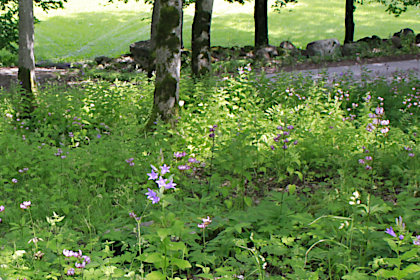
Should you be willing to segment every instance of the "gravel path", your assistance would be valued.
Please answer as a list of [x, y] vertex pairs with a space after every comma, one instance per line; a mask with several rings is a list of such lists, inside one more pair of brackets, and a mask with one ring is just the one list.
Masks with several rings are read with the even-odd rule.
[[[358, 81], [362, 81], [362, 78], [374, 79], [380, 77], [384, 77], [390, 81], [397, 75], [402, 72], [406, 73], [409, 72], [416, 76], [420, 80], [420, 59], [416, 59], [397, 61], [381, 62], [366, 64], [361, 64], [357, 63], [353, 65], [342, 66], [305, 70], [286, 71], [289, 72], [300, 73], [304, 76], [312, 76], [314, 80], [327, 76], [330, 82], [337, 79], [344, 74], [348, 73], [352, 73], [353, 78]], [[277, 73], [270, 73], [265, 76], [274, 80], [282, 74]]]

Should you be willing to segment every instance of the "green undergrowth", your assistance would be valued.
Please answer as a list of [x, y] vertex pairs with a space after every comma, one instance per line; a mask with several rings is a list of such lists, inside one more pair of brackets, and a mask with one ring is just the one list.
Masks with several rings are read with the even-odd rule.
[[331, 84], [325, 78], [315, 82], [309, 78], [286, 74], [276, 81], [256, 76], [247, 65], [234, 75], [225, 74], [217, 79], [204, 79], [195, 83], [189, 78], [181, 79], [181, 111], [175, 128], [159, 122], [152, 133], [142, 132], [153, 102], [153, 84], [144, 76], [125, 80], [86, 80], [72, 86], [51, 85], [39, 90], [37, 107], [31, 119], [22, 119], [16, 114], [21, 103], [19, 89], [1, 93], [0, 148], [0, 219], [0, 278], [5, 279], [354, 279], [419, 279], [420, 222], [418, 210], [419, 192], [419, 80], [408, 74], [397, 74], [391, 82], [380, 80], [356, 82], [348, 72]]

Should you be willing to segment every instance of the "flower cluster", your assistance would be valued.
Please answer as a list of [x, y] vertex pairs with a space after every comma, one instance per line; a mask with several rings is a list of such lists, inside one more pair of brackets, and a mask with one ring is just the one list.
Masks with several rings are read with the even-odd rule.
[[352, 193], [352, 197], [350, 199], [349, 204], [352, 205], [357, 205], [361, 203], [360, 198], [360, 194], [356, 189], [356, 191]]
[[210, 134], [209, 135], [210, 138], [214, 138], [215, 136], [215, 130], [218, 126], [217, 125], [213, 125], [209, 130]]
[[[63, 255], [67, 258], [76, 258], [75, 264], [75, 268], [81, 269], [85, 268], [85, 266], [91, 262], [91, 261], [90, 257], [87, 256], [82, 254], [82, 251], [80, 250], [77, 252], [72, 251], [70, 250], [64, 249], [63, 251]], [[69, 275], [70, 276], [75, 275], [75, 270], [74, 268], [70, 268], [69, 270], [68, 268], [67, 275]]]
[[404, 147], [404, 149], [408, 152], [408, 156], [410, 157], [414, 157], [416, 155], [412, 152], [412, 148], [408, 146]]
[[139, 221], [141, 218], [142, 217], [138, 217], [134, 212], [129, 212], [129, 216], [137, 221]]
[[[369, 155], [367, 155], [362, 159], [360, 159], [358, 160], [359, 164], [364, 165], [365, 169], [367, 170], [371, 170], [372, 168], [371, 164], [369, 163], [373, 161], [373, 157]], [[364, 145], [363, 148], [362, 146], [364, 154], [368, 154], [369, 152], [369, 151]]]
[[[5, 209], [6, 208], [2, 205], [0, 205], [0, 213], [4, 211]], [[0, 222], [1, 224], [2, 220], [0, 217]]]
[[28, 171], [30, 169], [26, 168], [22, 168], [24, 169], [19, 169], [18, 172], [20, 173], [24, 173]]
[[413, 242], [414, 245], [420, 246], [420, 235], [417, 235], [415, 238], [415, 240]]
[[[400, 215], [397, 219], [396, 217], [396, 226], [401, 232], [405, 231], [405, 223], [403, 223], [402, 218]], [[385, 234], [386, 233], [394, 237], [396, 237], [398, 236], [397, 235], [392, 227], [391, 225], [390, 228], [386, 228]], [[398, 237], [401, 240], [405, 239], [403, 234], [399, 234]]]
[[[57, 151], [58, 152], [54, 154], [55, 156], [60, 157], [63, 159], [67, 158], [65, 157], [67, 156], [62, 153], [64, 153], [62, 149], [60, 148], [58, 148]], [[68, 155], [68, 152], [67, 153]]]
[[[197, 167], [194, 165], [202, 163], [200, 161], [193, 157], [189, 157], [187, 161], [189, 162], [187, 163], [178, 165], [177, 168], [181, 171], [190, 170], [191, 168], [195, 169]], [[176, 152], [175, 151], [174, 156], [177, 161], [181, 161], [187, 154], [187, 153], [183, 151], [184, 152]], [[202, 164], [204, 164], [203, 162]]]
[[130, 166], [134, 166], [135, 165], [134, 160], [134, 158], [130, 158], [125, 160], [129, 165]]
[[207, 218], [202, 218], [202, 223], [197, 225], [199, 226], [197, 227], [204, 229], [209, 225], [210, 225], [210, 224], [212, 221], [208, 215]]
[[[153, 180], [157, 184], [162, 194], [165, 189], [175, 189], [176, 184], [173, 182], [173, 178], [165, 179], [163, 176], [168, 173], [170, 173], [170, 167], [165, 164], [163, 164], [160, 168], [160, 173], [159, 171], [155, 166], [151, 165], [152, 171], [146, 174], [149, 176], [148, 180]], [[149, 188], [148, 187], [148, 192], [144, 193], [147, 197], [147, 199], [151, 200], [153, 204], [159, 203], [160, 199], [160, 198], [156, 192]]]
[[[287, 150], [290, 145], [291, 142], [293, 145], [297, 145], [298, 143], [298, 141], [296, 140], [292, 142], [292, 139], [290, 139], [291, 133], [294, 128], [294, 126], [292, 125], [288, 125], [284, 128], [283, 126], [279, 126], [278, 125], [277, 130], [280, 130], [280, 134], [279, 132], [276, 137], [274, 137], [273, 141], [283, 143], [282, 148], [282, 149]], [[275, 146], [273, 145], [271, 145], [271, 149], [274, 150], [275, 150]]]
[[[411, 93], [407, 94], [407, 95], [402, 103], [406, 106], [404, 110], [409, 112], [410, 108], [420, 108], [420, 90], [414, 87], [411, 89], [415, 92], [413, 93]], [[410, 112], [410, 115], [413, 115], [413, 112]]]
[[24, 201], [20, 204], [20, 208], [26, 210], [24, 209], [29, 209], [31, 205], [31, 201]]
[[286, 87], [285, 92], [289, 97], [294, 97], [294, 96], [298, 98], [298, 100], [305, 100], [306, 98], [305, 96], [301, 96], [301, 95], [295, 92], [294, 88], [287, 88]]
[[375, 115], [374, 113], [370, 113], [368, 117], [372, 119], [372, 122], [367, 125], [366, 129], [368, 132], [372, 132], [377, 129], [383, 134], [385, 134], [389, 132], [389, 125], [390, 121], [384, 119], [384, 113], [385, 115], [384, 108], [382, 107], [377, 107], [375, 110]]

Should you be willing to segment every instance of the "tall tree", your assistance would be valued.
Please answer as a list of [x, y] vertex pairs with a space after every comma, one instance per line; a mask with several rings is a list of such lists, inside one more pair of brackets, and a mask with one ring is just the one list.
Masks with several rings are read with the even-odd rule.
[[[17, 46], [18, 46], [19, 33], [18, 28], [18, 8], [19, 0], [0, 0], [0, 49], [4, 48], [12, 52], [17, 52], [18, 50]], [[52, 9], [64, 8], [64, 2], [67, 2], [67, 0], [34, 0], [34, 4], [39, 7], [40, 7], [45, 11]], [[35, 23], [37, 20], [35, 17]]]
[[[255, 32], [254, 35], [254, 44], [256, 49], [263, 47], [268, 45], [269, 41], [268, 30], [268, 0], [255, 0], [254, 13]], [[278, 11], [280, 11], [280, 8], [285, 7], [289, 3], [295, 3], [299, 0], [275, 0], [273, 7]], [[243, 0], [239, 0], [238, 2], [243, 3]]]
[[257, 49], [261, 47], [267, 46], [269, 41], [268, 40], [268, 1], [266, 0], [255, 0], [254, 11], [254, 21], [255, 25], [254, 40], [255, 48]]
[[193, 23], [192, 28], [192, 71], [194, 75], [199, 76], [203, 75], [211, 71], [210, 39], [211, 22], [213, 6], [213, 0], [196, 0], [195, 7], [195, 11]]
[[[355, 26], [354, 21], [354, 12], [356, 8], [355, 3], [363, 4], [363, 0], [346, 0], [345, 7], [345, 38], [344, 43], [351, 43], [354, 39]], [[396, 16], [398, 16], [405, 12], [409, 6], [420, 6], [420, 0], [371, 0], [378, 2], [386, 7], [385, 11]]]
[[354, 13], [355, 9], [354, 0], [346, 0], [345, 9], [345, 36], [344, 43], [348, 43], [353, 42], [354, 38]]
[[19, 0], [19, 58], [18, 67], [19, 65], [18, 78], [24, 90], [25, 90], [24, 97], [25, 104], [24, 104], [24, 114], [29, 114], [33, 111], [35, 99], [34, 93], [35, 89], [35, 70], [34, 47], [34, 25], [33, 2], [32, 0]]
[[156, 120], [161, 119], [166, 122], [172, 122], [178, 113], [180, 69], [181, 62], [180, 58], [181, 38], [181, 27], [182, 5], [182, 0], [160, 0], [159, 18], [157, 24], [156, 47], [156, 74], [153, 109], [147, 127], [151, 127]]

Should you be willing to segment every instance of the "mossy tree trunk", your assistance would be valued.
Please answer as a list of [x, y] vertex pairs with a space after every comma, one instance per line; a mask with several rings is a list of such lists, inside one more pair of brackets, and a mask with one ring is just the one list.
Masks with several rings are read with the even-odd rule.
[[195, 11], [193, 23], [192, 28], [192, 71], [194, 75], [199, 76], [203, 75], [211, 71], [210, 39], [211, 20], [212, 16], [213, 4], [213, 0], [196, 0], [195, 7]]
[[268, 16], [267, 12], [268, 8], [267, 0], [255, 0], [254, 12], [255, 32], [255, 37], [254, 41], [255, 45], [255, 49], [257, 49], [268, 45], [269, 41], [268, 40]]
[[19, 69], [18, 74], [18, 78], [24, 91], [22, 95], [22, 112], [18, 112], [24, 117], [30, 117], [30, 114], [33, 112], [35, 103], [35, 70], [34, 47], [34, 25], [33, 0], [19, 0], [19, 59], [18, 63]]
[[354, 21], [354, 12], [355, 8], [354, 4], [354, 0], [346, 0], [345, 9], [345, 36], [344, 43], [348, 43], [353, 42], [354, 38], [354, 30], [355, 26]]
[[152, 127], [153, 123], [160, 119], [166, 122], [173, 123], [178, 113], [180, 69], [181, 63], [180, 57], [181, 33], [181, 22], [182, 0], [160, 0], [159, 19], [157, 25], [156, 45], [155, 49], [156, 57], [156, 74], [153, 109], [147, 127], [148, 128]]

